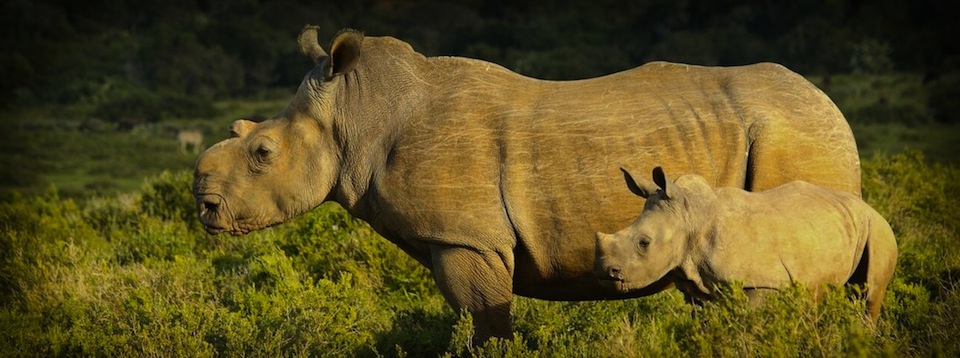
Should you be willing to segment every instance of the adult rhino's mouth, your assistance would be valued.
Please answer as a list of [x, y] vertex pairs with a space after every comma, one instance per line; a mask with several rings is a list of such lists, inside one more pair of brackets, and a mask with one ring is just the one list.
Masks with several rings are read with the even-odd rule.
[[215, 235], [224, 232], [230, 232], [231, 234], [238, 235], [243, 234], [232, 223], [230, 212], [225, 200], [220, 194], [199, 193], [196, 195], [199, 218], [205, 229], [208, 234]]
[[242, 236], [252, 232], [282, 223], [282, 220], [273, 221], [263, 220], [262, 216], [254, 216], [246, 218], [237, 216], [231, 209], [222, 195], [206, 193], [198, 193], [196, 196], [199, 218], [205, 230], [208, 234], [215, 235], [225, 232], [235, 236]]

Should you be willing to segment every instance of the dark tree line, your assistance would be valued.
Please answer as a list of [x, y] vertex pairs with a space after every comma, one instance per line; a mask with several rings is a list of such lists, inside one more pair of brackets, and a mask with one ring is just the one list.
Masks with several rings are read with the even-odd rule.
[[147, 121], [170, 116], [203, 114], [210, 100], [250, 95], [271, 87], [295, 87], [312, 63], [298, 54], [295, 37], [304, 24], [320, 24], [327, 39], [343, 27], [354, 27], [374, 36], [388, 35], [404, 39], [425, 55], [459, 55], [489, 60], [530, 76], [551, 79], [581, 78], [617, 72], [655, 59], [710, 65], [731, 65], [773, 60], [805, 74], [906, 71], [933, 72], [954, 71], [960, 58], [957, 43], [949, 38], [955, 13], [949, 1], [919, 0], [704, 1], [674, 0], [627, 1], [617, 0], [449, 1], [409, 0], [323, 1], [104, 0], [9, 0], [0, 4], [0, 97], [5, 105], [89, 103], [103, 117], [116, 117], [132, 108], [149, 108]]

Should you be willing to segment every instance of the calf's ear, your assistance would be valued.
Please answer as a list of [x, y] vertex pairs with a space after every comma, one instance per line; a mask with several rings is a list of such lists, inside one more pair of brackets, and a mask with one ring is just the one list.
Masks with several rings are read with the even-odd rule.
[[360, 59], [362, 43], [364, 36], [361, 32], [351, 29], [344, 29], [337, 34], [331, 44], [331, 53], [329, 60], [326, 64], [325, 72], [328, 78], [348, 73], [354, 69]]
[[665, 199], [669, 199], [673, 197], [677, 197], [679, 193], [677, 189], [673, 184], [666, 176], [663, 170], [659, 165], [653, 169], [652, 174], [653, 180], [655, 184], [659, 187], [662, 192]]
[[620, 169], [623, 173], [626, 184], [629, 190], [636, 195], [645, 198], [655, 195], [658, 189], [654, 183], [642, 178], [640, 180], [636, 180], [626, 169], [621, 167]]

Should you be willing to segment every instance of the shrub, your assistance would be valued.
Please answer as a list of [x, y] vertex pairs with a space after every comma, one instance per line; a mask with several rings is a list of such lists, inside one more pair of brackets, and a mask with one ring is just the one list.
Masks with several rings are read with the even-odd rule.
[[890, 223], [897, 237], [900, 255], [896, 272], [885, 302], [885, 311], [881, 314], [893, 322], [893, 333], [898, 339], [894, 340], [899, 350], [913, 354], [951, 356], [960, 353], [960, 347], [951, 336], [957, 331], [959, 306], [956, 297], [960, 283], [960, 244], [956, 241], [960, 234], [960, 203], [953, 199], [960, 195], [960, 184], [954, 179], [960, 176], [959, 168], [933, 163], [927, 163], [921, 153], [913, 151], [892, 156], [878, 155], [863, 163], [863, 187], [864, 199], [881, 213]]
[[926, 283], [931, 290], [940, 287], [939, 280], [960, 269], [960, 253], [957, 249], [956, 239], [960, 230], [960, 204], [954, 198], [960, 196], [960, 183], [954, 179], [960, 176], [960, 169], [939, 164], [927, 164], [921, 152], [912, 151], [894, 156], [877, 156], [863, 163], [863, 198], [889, 221], [897, 237], [901, 255], [898, 265], [898, 273], [909, 281]]
[[234, 272], [241, 277], [239, 281], [225, 281], [223, 298], [227, 312], [223, 318], [226, 322], [208, 335], [208, 339], [216, 343], [219, 352], [229, 355], [260, 355], [275, 356], [292, 354], [313, 356], [326, 355], [347, 356], [370, 350], [375, 333], [384, 329], [389, 324], [387, 312], [379, 308], [371, 287], [345, 274], [335, 281], [324, 279], [315, 281], [293, 267], [292, 260], [280, 251], [274, 251], [264, 255], [250, 258]]
[[138, 203], [141, 211], [146, 214], [162, 220], [177, 220], [187, 224], [192, 228], [199, 229], [200, 225], [196, 215], [196, 202], [192, 195], [193, 176], [190, 172], [182, 171], [174, 173], [165, 171], [158, 176], [146, 180], [141, 190], [141, 195]]
[[318, 278], [324, 277], [333, 278], [345, 273], [373, 282], [382, 287], [382, 293], [394, 296], [389, 302], [399, 305], [419, 300], [426, 296], [438, 294], [429, 271], [397, 247], [378, 235], [365, 223], [358, 219], [352, 217], [342, 208], [333, 203], [323, 205], [293, 222], [290, 227], [277, 243], [287, 254], [294, 258], [295, 262]]

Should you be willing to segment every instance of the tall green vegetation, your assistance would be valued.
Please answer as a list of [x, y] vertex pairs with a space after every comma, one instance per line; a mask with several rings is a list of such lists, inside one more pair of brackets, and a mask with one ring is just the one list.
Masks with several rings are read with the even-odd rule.
[[429, 272], [336, 205], [326, 204], [289, 223], [242, 237], [206, 235], [195, 221], [189, 172], [166, 173], [146, 181], [138, 193], [111, 197], [62, 198], [53, 190], [44, 194], [15, 197], [0, 204], [0, 356], [148, 355], [179, 356], [249, 355], [268, 356], [585, 356], [807, 356], [840, 355], [957, 356], [960, 348], [954, 337], [960, 330], [960, 213], [958, 168], [928, 163], [916, 152], [892, 156], [877, 155], [864, 161], [864, 198], [889, 220], [897, 236], [902, 255], [877, 328], [871, 328], [863, 312], [863, 302], [849, 299], [850, 291], [838, 288], [816, 302], [804, 287], [792, 287], [752, 309], [738, 291], [728, 291], [726, 300], [700, 307], [685, 305], [677, 292], [665, 292], [647, 298], [606, 302], [549, 302], [519, 297], [514, 308], [515, 337], [470, 349], [471, 318], [449, 309], [433, 285]]

